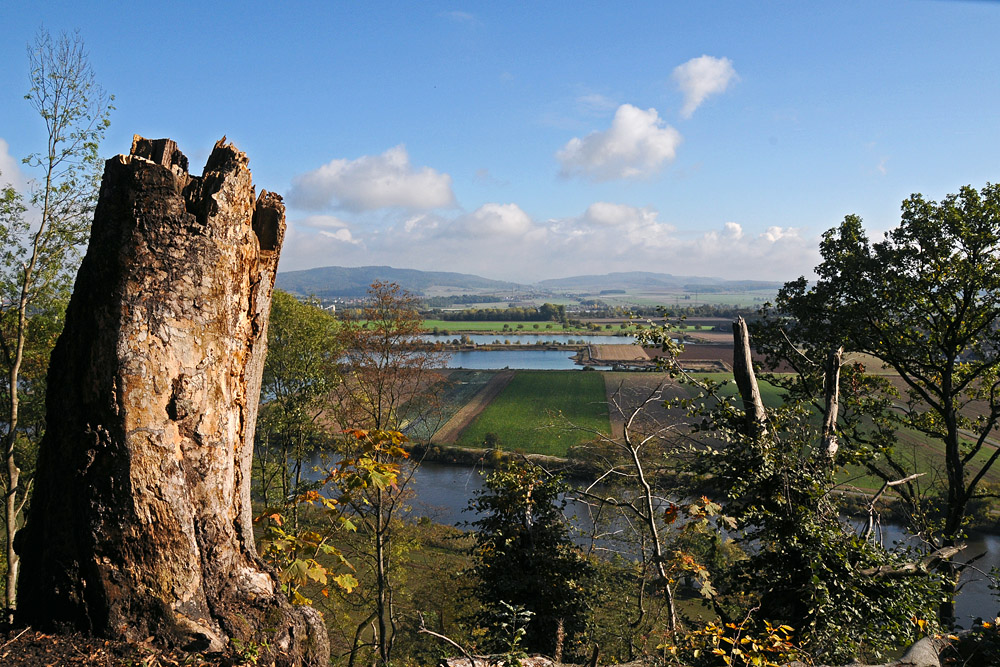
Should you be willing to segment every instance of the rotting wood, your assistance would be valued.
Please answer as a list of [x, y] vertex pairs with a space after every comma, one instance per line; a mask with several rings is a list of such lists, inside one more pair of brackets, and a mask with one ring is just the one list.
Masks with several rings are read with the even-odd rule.
[[47, 394], [48, 428], [40, 447], [36, 492], [17, 548], [23, 559], [19, 616], [36, 627], [67, 626], [110, 638], [140, 641], [152, 636], [158, 644], [202, 651], [222, 650], [231, 638], [262, 647], [262, 660], [279, 665], [321, 665], [328, 661], [327, 631], [317, 611], [288, 604], [274, 575], [260, 561], [254, 548], [250, 499], [250, 466], [271, 295], [284, 228], [284, 208], [279, 196], [264, 191], [256, 198], [246, 155], [221, 139], [214, 147], [201, 178], [187, 174], [187, 160], [169, 139], [149, 140], [136, 136], [130, 153], [107, 160], [89, 248], [78, 274], [63, 332], [52, 355]]

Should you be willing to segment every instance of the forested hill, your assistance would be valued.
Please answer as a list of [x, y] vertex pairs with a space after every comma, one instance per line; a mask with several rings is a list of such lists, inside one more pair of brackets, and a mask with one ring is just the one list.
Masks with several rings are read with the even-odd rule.
[[483, 278], [479, 276], [452, 272], [429, 272], [411, 269], [399, 269], [387, 266], [341, 267], [332, 266], [296, 271], [282, 272], [277, 275], [276, 287], [291, 293], [305, 296], [312, 295], [323, 298], [364, 296], [371, 283], [376, 280], [396, 283], [409, 292], [420, 295], [432, 287], [449, 287], [461, 290], [501, 290], [508, 291], [519, 286], [514, 283]]
[[762, 289], [778, 289], [782, 283], [747, 280], [727, 280], [709, 277], [677, 276], [664, 273], [642, 272], [623, 272], [598, 275], [585, 275], [545, 280], [530, 286], [485, 278], [475, 275], [450, 272], [432, 272], [383, 266], [345, 267], [333, 266], [278, 273], [276, 287], [285, 291], [303, 296], [312, 295], [322, 298], [359, 297], [365, 294], [369, 285], [376, 280], [394, 282], [413, 294], [424, 295], [432, 288], [449, 288], [467, 293], [488, 292], [503, 292], [530, 287], [542, 291], [569, 292], [595, 292], [611, 289], [672, 288], [695, 292], [733, 292]]

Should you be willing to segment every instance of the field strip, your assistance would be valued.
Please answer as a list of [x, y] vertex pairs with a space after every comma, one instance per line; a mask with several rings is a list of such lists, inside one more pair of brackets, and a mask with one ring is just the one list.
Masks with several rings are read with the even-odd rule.
[[462, 432], [500, 393], [511, 381], [515, 375], [515, 371], [498, 371], [487, 384], [440, 429], [434, 434], [432, 441], [443, 444], [453, 444]]

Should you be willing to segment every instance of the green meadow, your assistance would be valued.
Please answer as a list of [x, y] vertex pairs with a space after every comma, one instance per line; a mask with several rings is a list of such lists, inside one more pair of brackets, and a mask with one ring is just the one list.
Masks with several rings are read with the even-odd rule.
[[487, 441], [495, 440], [487, 434], [493, 434], [502, 449], [557, 456], [565, 456], [570, 447], [594, 437], [593, 432], [609, 433], [610, 426], [604, 379], [600, 373], [575, 371], [519, 371], [503, 391], [459, 437], [457, 445], [471, 447], [483, 447]]

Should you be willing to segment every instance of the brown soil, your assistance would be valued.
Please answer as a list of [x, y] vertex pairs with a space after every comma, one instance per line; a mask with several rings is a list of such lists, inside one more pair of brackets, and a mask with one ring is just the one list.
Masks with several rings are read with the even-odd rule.
[[164, 651], [147, 644], [134, 644], [85, 636], [78, 633], [45, 633], [29, 628], [17, 628], [1, 627], [0, 632], [0, 665], [7, 667], [53, 667], [72, 666], [117, 667], [173, 667], [183, 665], [189, 667], [216, 667], [248, 664], [237, 657], [220, 655], [206, 656], [179, 651]]
[[659, 400], [654, 400], [647, 404], [635, 426], [638, 432], [648, 432], [658, 430], [672, 424], [678, 424], [684, 420], [684, 411], [677, 409], [669, 410], [662, 405], [665, 400], [687, 396], [685, 390], [663, 373], [606, 372], [604, 376], [613, 434], [621, 434], [626, 417], [639, 407], [661, 382], [665, 383]]
[[500, 371], [464, 406], [441, 428], [435, 434], [433, 438], [434, 442], [445, 444], [451, 444], [455, 442], [465, 428], [492, 402], [514, 377], [515, 371]]

